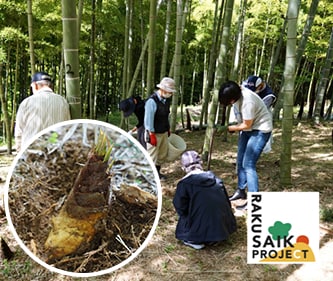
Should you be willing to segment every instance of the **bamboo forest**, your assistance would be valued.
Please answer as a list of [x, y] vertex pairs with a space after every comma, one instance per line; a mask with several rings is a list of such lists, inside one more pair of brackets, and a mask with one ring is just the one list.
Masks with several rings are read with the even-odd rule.
[[[1, 112], [4, 117], [6, 111], [9, 119], [13, 120], [18, 104], [30, 94], [29, 87], [31, 73], [42, 70], [52, 74], [55, 82], [55, 92], [67, 96], [80, 95], [82, 109], [75, 116], [105, 120], [117, 110], [120, 99], [133, 95], [148, 97], [162, 76], [173, 76], [177, 83], [178, 92], [173, 104], [177, 105], [202, 104], [204, 113], [208, 111], [207, 105], [210, 101], [210, 92], [221, 83], [216, 81], [233, 80], [241, 82], [253, 73], [264, 78], [276, 93], [281, 93], [278, 105], [282, 106], [286, 54], [288, 18], [288, 1], [167, 1], [53, 1], [34, 0], [30, 1], [1, 1], [1, 93], [2, 99]], [[323, 118], [331, 118], [331, 79], [332, 9], [327, 1], [296, 1], [294, 26], [296, 35], [295, 78], [293, 102], [298, 108], [297, 118], [311, 118], [317, 115]], [[65, 77], [68, 65], [64, 59], [65, 43], [77, 39], [78, 54], [77, 65], [79, 80], [79, 89], [69, 90]], [[63, 19], [65, 14], [76, 17], [74, 32], [65, 28]]]
[[[333, 166], [333, 6], [331, 0], [60, 0], [0, 0], [0, 280], [39, 280], [46, 281], [75, 280], [81, 276], [85, 280], [143, 281], [196, 280], [237, 280], [308, 281], [333, 280], [333, 205]], [[212, 172], [223, 188], [237, 228], [229, 237], [217, 243], [195, 243], [177, 238], [180, 216], [176, 206], [179, 185], [188, 175], [180, 153], [175, 159], [158, 162], [148, 146], [161, 141], [144, 124], [144, 148], [140, 147], [141, 155], [130, 141], [118, 138], [118, 132], [133, 134], [137, 121], [135, 114], [126, 115], [122, 110], [121, 101], [139, 96], [146, 104], [146, 113], [153, 93], [160, 87], [164, 78], [172, 78], [174, 82], [167, 92], [173, 93], [166, 104], [170, 107], [164, 124], [169, 122], [165, 135], [166, 143], [174, 134], [184, 142], [184, 150], [195, 152], [200, 169]], [[247, 252], [250, 241], [247, 237], [249, 231], [256, 232], [258, 225], [248, 228], [253, 221], [263, 224], [253, 213], [262, 211], [259, 202], [253, 204], [250, 185], [259, 182], [259, 193], [283, 192], [296, 194], [298, 204], [303, 193], [313, 194], [318, 200], [304, 209], [316, 212], [314, 229], [318, 244], [309, 240], [310, 234], [293, 232], [302, 221], [312, 222], [309, 216], [292, 221], [292, 215], [298, 212], [296, 206], [284, 221], [279, 217], [290, 207], [287, 200], [275, 200], [279, 207], [271, 213], [273, 225], [257, 232], [271, 234], [265, 244], [288, 243], [288, 235], [294, 234], [298, 244], [313, 247], [312, 262], [269, 263], [266, 251], [259, 262], [251, 265]], [[68, 104], [66, 121], [89, 120], [115, 126], [115, 132], [72, 126], [66, 133], [49, 134], [44, 154], [34, 147], [27, 154], [21, 153], [16, 136], [20, 105], [34, 95], [35, 73], [46, 72], [53, 83], [52, 90]], [[249, 120], [238, 120], [234, 98], [224, 105], [221, 98], [222, 84], [235, 83], [242, 91], [253, 76], [274, 92], [274, 102], [269, 111], [271, 149], [255, 155], [255, 176], [249, 180], [251, 172], [245, 169], [248, 177], [242, 188], [240, 172], [248, 159], [243, 155], [241, 135], [258, 120], [250, 118], [249, 127], [237, 127]], [[49, 271], [25, 254], [25, 243], [34, 255], [45, 257]], [[18, 226], [12, 237], [9, 210]], [[60, 142], [60, 134], [67, 136], [72, 129], [67, 146]], [[103, 171], [94, 178], [90, 174], [96, 164]], [[280, 222], [282, 237], [271, 231]], [[122, 265], [103, 276], [103, 270], [118, 264]], [[64, 241], [59, 238], [65, 231], [71, 238]], [[80, 218], [73, 219], [67, 209], [79, 214]], [[80, 208], [78, 198], [91, 209]], [[131, 189], [129, 181], [135, 182], [140, 188]], [[86, 189], [92, 191], [87, 198], [82, 195]], [[96, 146], [87, 144], [95, 136]], [[291, 250], [296, 244], [291, 244], [284, 249]], [[16, 236], [23, 237], [22, 247]], [[146, 170], [151, 161], [153, 171]], [[273, 248], [275, 255], [284, 253]], [[70, 272], [55, 272], [54, 268]], [[187, 197], [178, 202], [189, 202]], [[136, 256], [137, 249], [143, 252]]]

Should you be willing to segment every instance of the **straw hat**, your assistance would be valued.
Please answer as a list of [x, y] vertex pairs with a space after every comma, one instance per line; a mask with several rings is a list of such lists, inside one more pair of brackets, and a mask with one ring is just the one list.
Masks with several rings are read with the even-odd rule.
[[172, 78], [166, 77], [164, 77], [158, 85], [157, 83], [157, 86], [158, 88], [170, 93], [172, 93], [176, 92], [175, 82]]

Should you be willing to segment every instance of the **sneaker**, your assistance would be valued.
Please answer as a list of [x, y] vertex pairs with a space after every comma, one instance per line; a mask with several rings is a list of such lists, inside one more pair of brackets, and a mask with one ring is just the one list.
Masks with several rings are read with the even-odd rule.
[[236, 206], [236, 209], [242, 211], [246, 211], [247, 209], [247, 201], [245, 204], [238, 206]]
[[183, 241], [184, 245], [191, 247], [197, 250], [203, 249], [205, 246], [204, 244], [197, 244], [186, 241]]
[[231, 201], [241, 199], [245, 199], [247, 198], [246, 194], [245, 189], [240, 189], [238, 188], [234, 193], [233, 195], [229, 197], [230, 202]]

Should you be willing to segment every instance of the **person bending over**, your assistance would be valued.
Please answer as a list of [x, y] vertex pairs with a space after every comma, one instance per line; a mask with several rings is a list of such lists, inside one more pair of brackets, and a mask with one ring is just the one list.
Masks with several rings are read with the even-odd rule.
[[[233, 81], [229, 81], [221, 85], [219, 92], [219, 101], [221, 105], [226, 106], [232, 105], [234, 110], [235, 117], [238, 123], [234, 125], [229, 125], [226, 129], [230, 132], [239, 132], [237, 159], [237, 165], [238, 187], [234, 194], [230, 198], [229, 200], [246, 199], [246, 195], [245, 188], [247, 187], [249, 192], [258, 192], [259, 188], [258, 177], [256, 169], [256, 165], [263, 150], [270, 137], [273, 128], [272, 115], [262, 100], [257, 94]], [[236, 208], [240, 210], [247, 210], [247, 204], [245, 204]]]

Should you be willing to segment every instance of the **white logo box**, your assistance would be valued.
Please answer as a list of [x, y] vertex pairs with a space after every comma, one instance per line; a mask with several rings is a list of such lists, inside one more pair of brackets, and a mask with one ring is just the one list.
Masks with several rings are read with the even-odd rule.
[[319, 251], [319, 192], [248, 192], [248, 199], [247, 224], [247, 263], [252, 264], [277, 263], [301, 263], [316, 262]]

